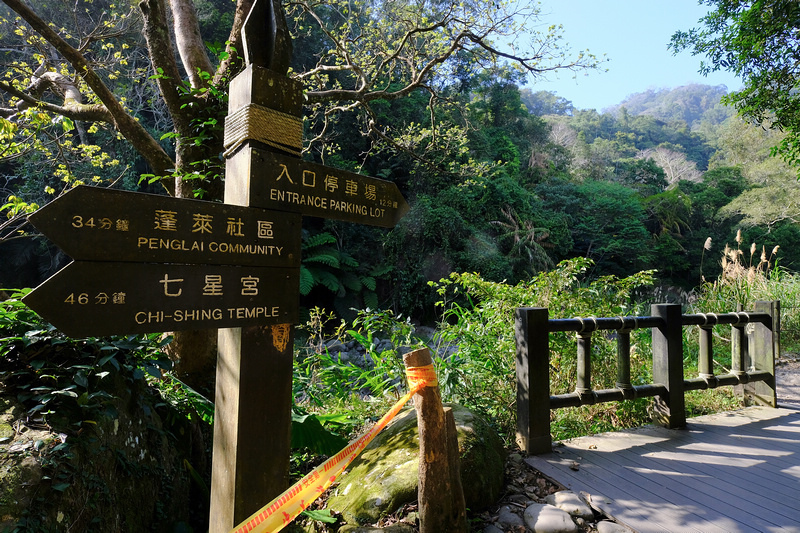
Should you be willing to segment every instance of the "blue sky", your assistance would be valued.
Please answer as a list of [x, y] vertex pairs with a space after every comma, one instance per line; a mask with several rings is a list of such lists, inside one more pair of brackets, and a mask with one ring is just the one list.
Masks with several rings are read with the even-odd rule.
[[729, 91], [741, 88], [741, 82], [731, 74], [722, 71], [705, 77], [698, 73], [701, 58], [684, 51], [675, 57], [667, 48], [671, 35], [677, 30], [687, 30], [701, 25], [697, 21], [708, 12], [708, 6], [699, 6], [697, 0], [542, 0], [541, 19], [544, 24], [563, 24], [565, 40], [573, 51], [588, 49], [598, 57], [605, 54], [610, 61], [603, 63], [608, 72], [577, 73], [575, 80], [572, 73], [550, 74], [546, 82], [540, 79], [527, 86], [534, 91], [543, 90], [552, 91], [572, 102], [576, 108], [600, 110], [619, 103], [631, 94], [651, 89], [671, 88], [692, 83], [727, 86]]

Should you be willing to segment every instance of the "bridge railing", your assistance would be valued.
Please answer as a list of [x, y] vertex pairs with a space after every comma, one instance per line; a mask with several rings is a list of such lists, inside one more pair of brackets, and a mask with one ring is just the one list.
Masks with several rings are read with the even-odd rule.
[[[655, 422], [669, 428], [680, 428], [686, 425], [684, 392], [727, 386], [742, 385], [742, 393], [745, 403], [757, 403], [775, 407], [777, 403], [774, 372], [776, 348], [779, 344], [780, 303], [775, 302], [756, 302], [754, 311], [741, 311], [728, 313], [682, 314], [680, 304], [653, 304], [650, 317], [623, 317], [550, 319], [547, 308], [518, 308], [515, 315], [517, 396], [517, 442], [521, 449], [529, 453], [551, 452], [550, 411], [554, 409], [648, 397], [654, 397]], [[577, 348], [577, 381], [575, 391], [566, 394], [550, 395], [549, 335], [553, 332], [575, 332]], [[591, 381], [591, 357], [592, 335], [599, 331], [615, 331], [617, 338], [617, 374], [615, 388], [594, 391]], [[630, 374], [630, 332], [642, 328], [652, 329], [652, 364], [653, 384], [632, 385]], [[713, 325], [731, 324], [732, 370], [727, 374], [715, 375], [713, 361]], [[684, 326], [699, 326], [699, 346], [698, 377], [684, 379], [682, 330]]]

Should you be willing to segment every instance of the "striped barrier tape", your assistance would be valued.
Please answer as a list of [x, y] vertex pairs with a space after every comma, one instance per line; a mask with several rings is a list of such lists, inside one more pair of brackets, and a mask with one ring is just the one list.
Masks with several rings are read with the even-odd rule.
[[400, 399], [384, 417], [366, 433], [308, 474], [298, 482], [231, 530], [231, 533], [277, 533], [287, 525], [312, 503], [342, 474], [345, 469], [386, 425], [393, 419], [410, 399], [425, 386], [437, 386], [438, 384], [433, 365], [419, 367], [408, 367], [406, 373], [409, 383], [410, 391]]

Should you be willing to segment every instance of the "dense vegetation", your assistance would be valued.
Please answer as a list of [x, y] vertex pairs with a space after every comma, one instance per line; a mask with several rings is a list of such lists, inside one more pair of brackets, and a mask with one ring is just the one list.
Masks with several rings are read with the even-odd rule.
[[[765, 99], [746, 101], [722, 87], [695, 85], [637, 93], [607, 110], [580, 109], [552, 92], [536, 90], [536, 78], [551, 70], [597, 68], [594, 57], [559, 48], [557, 28], [532, 35], [545, 53], [529, 57], [493, 49], [492, 39], [521, 32], [503, 3], [433, 1], [419, 12], [401, 2], [295, 2], [286, 8], [294, 45], [289, 74], [305, 85], [304, 158], [394, 181], [411, 204], [411, 212], [391, 231], [311, 218], [304, 220], [301, 294], [306, 313], [295, 369], [294, 441], [298, 470], [313, 453], [330, 453], [405, 386], [399, 348], [425, 344], [449, 356], [436, 360], [444, 396], [488, 415], [509, 444], [515, 428], [512, 311], [517, 306], [547, 306], [554, 317], [646, 314], [649, 302], [676, 299], [697, 311], [727, 311], [765, 298], [784, 302], [784, 343], [797, 348], [800, 253], [800, 190], [792, 157], [772, 157], [775, 145], [790, 154], [795, 142], [789, 115], [763, 115]], [[229, 1], [194, 1], [207, 58], [171, 62], [154, 52], [163, 2], [148, 0], [142, 14], [126, 5], [94, 1], [74, 12], [74, 3], [52, 1], [36, 7], [44, 19], [66, 21], [55, 29], [65, 46], [17, 17], [5, 6], [20, 3], [10, 0], [0, 7], [3, 79], [0, 83], [0, 207], [0, 288], [32, 288], [69, 260], [26, 225], [25, 215], [78, 183], [220, 200], [222, 133], [229, 78], [242, 64], [227, 29], [242, 22]], [[114, 393], [100, 387], [121, 366], [136, 381], [157, 386], [162, 400], [195, 421], [211, 422], [210, 387], [187, 388], [162, 352], [169, 342], [157, 336], [71, 340], [55, 331], [10, 294], [0, 308], [0, 391], [14, 395], [34, 419], [77, 410], [102, 419]], [[556, 438], [646, 421], [647, 401], [560, 411], [553, 425]], [[574, 388], [574, 344], [570, 338], [553, 338], [553, 393]], [[613, 381], [612, 340], [598, 338], [593, 355], [597, 384]], [[635, 333], [634, 382], [650, 379], [647, 332]], [[357, 365], [328, 349], [335, 343], [359, 345], [365, 358]], [[88, 81], [67, 57], [72, 45], [98, 77]], [[695, 370], [696, 347], [687, 329], [687, 376]], [[721, 367], [731, 364], [724, 340], [716, 345]], [[676, 35], [675, 46], [687, 47], [702, 34]], [[433, 338], [418, 335], [420, 324], [437, 327]], [[695, 413], [707, 409], [700, 398], [688, 401]], [[524, 20], [538, 22], [539, 12], [532, 7]], [[724, 103], [735, 103], [751, 124]]]

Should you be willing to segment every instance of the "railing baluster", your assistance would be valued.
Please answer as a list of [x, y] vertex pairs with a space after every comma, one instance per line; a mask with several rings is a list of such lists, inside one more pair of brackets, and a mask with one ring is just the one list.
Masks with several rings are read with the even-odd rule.
[[575, 392], [581, 396], [586, 395], [591, 393], [591, 332], [579, 333], [577, 340], [577, 380]]
[[699, 352], [698, 361], [698, 369], [699, 377], [704, 378], [710, 378], [714, 376], [713, 361], [713, 326], [700, 326]]
[[630, 329], [620, 329], [617, 333], [617, 377], [615, 387], [622, 390], [626, 393], [632, 390], [630, 366]]
[[741, 376], [746, 373], [745, 364], [745, 356], [747, 343], [747, 339], [744, 326], [732, 325], [731, 328], [732, 372], [734, 375]]

